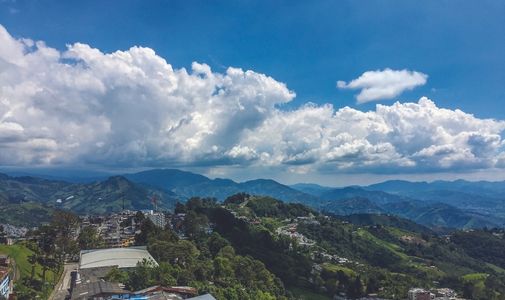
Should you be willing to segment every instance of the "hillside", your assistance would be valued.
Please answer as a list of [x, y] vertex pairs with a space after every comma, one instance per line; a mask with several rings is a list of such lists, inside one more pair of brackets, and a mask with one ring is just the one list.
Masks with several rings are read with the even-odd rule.
[[35, 225], [48, 220], [52, 210], [57, 209], [67, 209], [81, 214], [90, 213], [103, 213], [122, 210], [124, 204], [124, 209], [142, 209], [153, 208], [149, 198], [155, 193], [159, 198], [159, 207], [167, 209], [172, 208], [178, 198], [172, 193], [143, 186], [132, 182], [121, 176], [114, 176], [102, 181], [84, 184], [50, 180], [32, 177], [11, 177], [3, 174], [0, 178], [0, 204], [2, 208], [0, 214], [6, 222], [17, 224], [24, 222], [28, 225]]
[[[447, 203], [452, 199], [450, 198], [444, 200], [442, 196], [436, 199], [419, 199], [408, 196], [411, 194], [395, 194], [387, 192], [375, 190], [370, 190], [359, 187], [347, 187], [328, 190], [320, 195], [321, 200], [327, 200], [320, 203], [320, 209], [332, 213], [339, 215], [343, 215], [372, 212], [373, 213], [384, 213], [391, 214], [406, 218], [426, 226], [436, 228], [468, 228], [501, 227], [505, 224], [505, 217], [498, 213], [481, 208], [486, 205], [492, 205], [493, 202], [485, 202], [478, 208], [471, 208], [463, 205], [462, 208]], [[392, 181], [385, 185], [389, 187], [398, 185], [398, 181]], [[451, 196], [457, 192], [450, 192]]]
[[361, 197], [354, 197], [352, 198], [346, 198], [333, 201], [329, 201], [321, 206], [322, 210], [328, 212], [338, 215], [346, 215], [368, 213], [373, 213], [377, 214], [386, 212], [382, 208], [375, 204], [367, 198]]
[[185, 171], [170, 169], [158, 169], [125, 175], [125, 177], [135, 182], [143, 184], [175, 193], [183, 199], [188, 199], [192, 197], [212, 197], [219, 200], [223, 200], [232, 195], [242, 192], [258, 195], [264, 195], [273, 197], [290, 202], [299, 202], [308, 203], [317, 201], [317, 197], [302, 192], [272, 180], [264, 179], [259, 179], [238, 183], [229, 179], [211, 179], [201, 175]]
[[[221, 201], [232, 195], [243, 192], [253, 195], [263, 195], [289, 202], [302, 203], [315, 209], [339, 215], [347, 215], [361, 213], [373, 213], [392, 214], [412, 220], [420, 224], [434, 228], [468, 228], [501, 227], [505, 226], [505, 201], [501, 195], [503, 184], [488, 182], [477, 183], [462, 181], [447, 182], [441, 181], [430, 183], [423, 182], [389, 181], [383, 183], [364, 187], [354, 186], [342, 188], [332, 188], [311, 184], [300, 184], [288, 186], [269, 179], [259, 179], [241, 182], [221, 178], [211, 179], [202, 175], [174, 169], [157, 169], [114, 177], [89, 183], [77, 183], [26, 176], [16, 177], [0, 175], [0, 204], [5, 210], [1, 212], [10, 223], [33, 214], [37, 216], [30, 222], [34, 224], [47, 219], [47, 214], [54, 208], [64, 208], [80, 213], [106, 213], [124, 208], [133, 209], [152, 208], [149, 198], [154, 194], [158, 194], [160, 208], [169, 209], [178, 201], [185, 201], [193, 197], [211, 197]], [[477, 195], [476, 191], [483, 192]]]
[[[411, 221], [393, 216], [366, 214], [337, 217], [325, 216], [303, 205], [283, 202], [267, 197], [241, 197], [226, 200], [224, 208], [215, 202], [193, 199], [185, 206], [186, 212], [192, 211], [198, 215], [203, 215], [213, 224], [216, 232], [230, 242], [237, 254], [250, 256], [263, 262], [271, 272], [280, 278], [288, 290], [299, 291], [313, 297], [330, 297], [339, 293], [357, 296], [367, 293], [378, 293], [379, 297], [390, 299], [404, 299], [409, 288], [415, 286], [428, 288], [447, 287], [454, 289], [462, 296], [474, 299], [503, 299], [505, 292], [502, 288], [505, 284], [505, 270], [500, 267], [504, 256], [499, 250], [502, 245], [503, 233], [499, 239], [490, 233], [482, 235], [475, 230], [473, 240], [481, 239], [487, 243], [463, 243], [468, 232], [457, 231], [448, 237], [440, 237], [429, 229]], [[490, 246], [489, 251], [479, 252], [480, 248]], [[478, 277], [474, 274], [480, 274], [479, 280], [468, 281]]]

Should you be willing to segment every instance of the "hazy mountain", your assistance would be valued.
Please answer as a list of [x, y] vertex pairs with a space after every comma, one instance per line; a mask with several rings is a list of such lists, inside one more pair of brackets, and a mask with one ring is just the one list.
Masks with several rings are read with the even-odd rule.
[[364, 187], [365, 189], [370, 190], [381, 191], [398, 194], [410, 194], [422, 192], [442, 190], [465, 192], [471, 194], [476, 194], [490, 196], [505, 195], [505, 181], [492, 182], [486, 181], [475, 181], [477, 182], [463, 180], [447, 181], [421, 182], [412, 182], [400, 180], [391, 180], [380, 183], [371, 185]]
[[489, 219], [493, 222], [504, 223], [501, 220], [505, 218], [505, 182], [487, 182], [485, 181], [473, 182], [462, 180], [454, 181], [435, 181], [430, 183], [424, 182], [390, 181], [385, 182], [365, 187], [364, 188], [371, 191], [377, 191], [386, 192], [401, 196], [417, 199], [427, 203], [444, 203], [453, 206], [480, 217]]
[[130, 180], [166, 190], [170, 190], [179, 187], [208, 182], [210, 179], [202, 175], [176, 169], [152, 169], [154, 170], [149, 170], [131, 174], [125, 174], [124, 176]]
[[423, 225], [431, 227], [464, 228], [470, 228], [504, 226], [505, 220], [501, 215], [493, 215], [487, 210], [470, 209], [468, 205], [462, 208], [440, 201], [433, 200], [417, 199], [400, 194], [393, 194], [382, 191], [368, 190], [358, 187], [347, 187], [330, 190], [321, 194], [320, 198], [326, 201], [320, 208], [326, 211], [340, 215], [344, 215], [360, 213], [385, 213], [392, 214], [406, 218]]
[[418, 201], [405, 201], [407, 202], [389, 203], [381, 206], [386, 212], [393, 214], [412, 220], [417, 223], [427, 226], [432, 227], [461, 228], [477, 228], [502, 226], [504, 225], [503, 220], [496, 219], [474, 214], [444, 203], [426, 203]]
[[250, 194], [270, 196], [288, 202], [315, 202], [319, 199], [315, 197], [269, 179], [259, 179], [238, 183], [229, 179], [211, 179], [201, 175], [185, 171], [170, 169], [157, 169], [131, 174], [124, 175], [129, 179], [135, 182], [142, 183], [154, 187], [172, 192], [184, 199], [192, 197], [214, 197], [220, 200], [224, 200], [227, 197], [240, 192], [245, 192]]
[[349, 198], [332, 201], [330, 201], [322, 205], [321, 208], [324, 211], [330, 212], [334, 214], [341, 215], [362, 214], [373, 214], [384, 213], [385, 211], [367, 198], [359, 197], [355, 197], [353, 198]]
[[39, 215], [44, 216], [47, 209], [61, 207], [80, 213], [103, 213], [123, 209], [121, 208], [137, 209], [152, 208], [150, 198], [154, 193], [160, 196], [159, 207], [167, 209], [172, 207], [177, 200], [184, 200], [193, 197], [214, 197], [220, 200], [239, 192], [273, 197], [288, 202], [304, 203], [314, 208], [342, 215], [361, 213], [375, 213], [392, 214], [406, 218], [430, 227], [445, 227], [462, 228], [503, 226], [505, 222], [505, 207], [501, 192], [504, 184], [500, 182], [483, 182], [479, 183], [463, 181], [412, 182], [396, 180], [363, 187], [354, 186], [342, 188], [331, 188], [313, 184], [298, 184], [291, 187], [269, 179], [257, 179], [240, 183], [229, 179], [211, 179], [202, 175], [175, 169], [157, 169], [119, 176], [115, 176], [89, 183], [78, 183], [27, 176], [16, 177], [0, 174], [0, 203], [4, 211], [10, 210], [10, 215], [17, 216], [29, 215], [31, 210], [39, 210]]
[[322, 196], [320, 195], [334, 188], [330, 187], [322, 186], [317, 184], [297, 183], [299, 184], [290, 185], [291, 188], [298, 190], [307, 194], [309, 194], [313, 195], [317, 197]]
[[360, 187], [347, 187], [343, 188], [337, 188], [329, 190], [321, 194], [320, 197], [323, 200], [334, 200], [359, 197], [360, 198], [366, 198], [376, 204], [382, 204], [386, 203], [407, 201], [411, 200], [410, 198], [403, 196], [388, 193], [380, 191], [372, 191], [366, 190]]

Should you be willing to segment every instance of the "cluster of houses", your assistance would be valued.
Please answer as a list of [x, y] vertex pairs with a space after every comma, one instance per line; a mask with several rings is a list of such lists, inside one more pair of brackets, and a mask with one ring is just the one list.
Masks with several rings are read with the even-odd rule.
[[[135, 239], [135, 235], [140, 232], [140, 224], [135, 222], [135, 216], [138, 211], [124, 210], [123, 211], [105, 216], [86, 216], [82, 218], [81, 229], [85, 227], [94, 227], [105, 243], [105, 246], [109, 248], [121, 248], [133, 246]], [[184, 219], [184, 214], [174, 215], [173, 218], [169, 218], [164, 212], [149, 210], [143, 210], [144, 217], [152, 221], [154, 225], [164, 229], [169, 223], [170, 227], [172, 219], [176, 222]]]
[[411, 288], [408, 292], [408, 300], [464, 300], [463, 298], [459, 298], [457, 294], [454, 290], [447, 288], [437, 288], [428, 290], [421, 288]]
[[28, 228], [24, 227], [15, 226], [10, 224], [0, 224], [0, 244], [12, 245], [13, 244], [17, 241], [24, 239], [28, 231]]
[[119, 213], [114, 213], [107, 216], [87, 216], [82, 219], [81, 225], [81, 229], [85, 227], [94, 227], [105, 243], [105, 246], [111, 248], [128, 247], [133, 245], [135, 235], [138, 231], [139, 224], [135, 224], [133, 217], [136, 212], [126, 210]]
[[299, 246], [309, 247], [315, 245], [315, 241], [313, 241], [297, 231], [297, 223], [290, 223], [290, 224], [277, 228], [276, 231], [277, 234], [287, 236], [296, 241]]
[[341, 264], [347, 264], [351, 263], [360, 264], [347, 258], [336, 255], [329, 254], [324, 251], [319, 251], [315, 250], [317, 251], [312, 251], [310, 254], [312, 260], [326, 262], [331, 262]]

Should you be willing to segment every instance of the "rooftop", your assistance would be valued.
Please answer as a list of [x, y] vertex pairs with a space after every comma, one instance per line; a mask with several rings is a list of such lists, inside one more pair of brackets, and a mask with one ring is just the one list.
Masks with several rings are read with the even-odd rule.
[[72, 292], [72, 300], [83, 299], [88, 299], [97, 296], [109, 295], [114, 294], [125, 294], [129, 292], [124, 290], [116, 283], [105, 282], [103, 281], [96, 282], [88, 283], [77, 285]]
[[0, 269], [0, 281], [1, 281], [9, 274], [9, 270], [5, 269]]
[[96, 268], [112, 266], [116, 266], [119, 268], [130, 268], [134, 267], [145, 259], [152, 262], [156, 265], [158, 264], [145, 248], [147, 247], [131, 247], [129, 248], [113, 248], [105, 249], [85, 250], [81, 251], [79, 267], [81, 269]]

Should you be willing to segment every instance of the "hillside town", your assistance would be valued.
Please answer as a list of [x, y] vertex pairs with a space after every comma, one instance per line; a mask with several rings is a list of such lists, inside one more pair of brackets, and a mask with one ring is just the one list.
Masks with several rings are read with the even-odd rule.
[[[100, 249], [89, 249], [81, 250], [77, 256], [69, 256], [60, 279], [49, 296], [50, 300], [79, 299], [168, 299], [172, 300], [187, 299], [210, 300], [215, 298], [210, 294], [198, 295], [198, 291], [195, 287], [185, 286], [162, 286], [158, 285], [138, 290], [126, 289], [125, 283], [117, 280], [111, 281], [108, 275], [115, 270], [128, 270], [140, 265], [159, 265], [144, 246], [135, 246], [135, 239], [141, 232], [141, 219], [148, 219], [155, 226], [161, 229], [169, 228], [175, 232], [181, 240], [187, 238], [183, 225], [186, 213], [170, 213], [153, 210], [134, 211], [129, 209], [106, 215], [88, 215], [80, 217], [79, 226], [70, 234], [74, 240], [82, 232], [91, 228], [97, 232], [102, 243]], [[360, 263], [336, 254], [330, 254], [320, 249], [315, 242], [297, 231], [297, 225], [302, 224], [320, 225], [313, 215], [306, 217], [300, 217], [283, 220], [284, 225], [278, 226], [274, 233], [280, 236], [284, 236], [303, 249], [310, 249], [310, 258], [320, 263], [314, 263], [312, 273], [319, 274], [327, 264], [335, 264], [344, 267], [354, 265], [360, 267]], [[7, 299], [17, 299], [13, 289], [17, 276], [15, 259], [3, 253], [0, 257], [0, 295]], [[449, 300], [464, 299], [458, 297], [455, 291], [447, 288], [427, 289], [412, 287], [405, 296], [409, 300]], [[4, 224], [0, 240], [4, 245], [11, 245], [39, 238], [39, 237], [26, 235], [35, 228], [30, 229]], [[261, 218], [243, 216], [237, 209], [221, 206], [231, 212], [239, 220], [245, 221], [252, 226], [261, 226]], [[343, 293], [336, 294], [333, 299], [350, 299]], [[205, 234], [211, 234], [213, 225], [209, 224], [204, 229]], [[359, 299], [379, 299], [375, 293]]]

